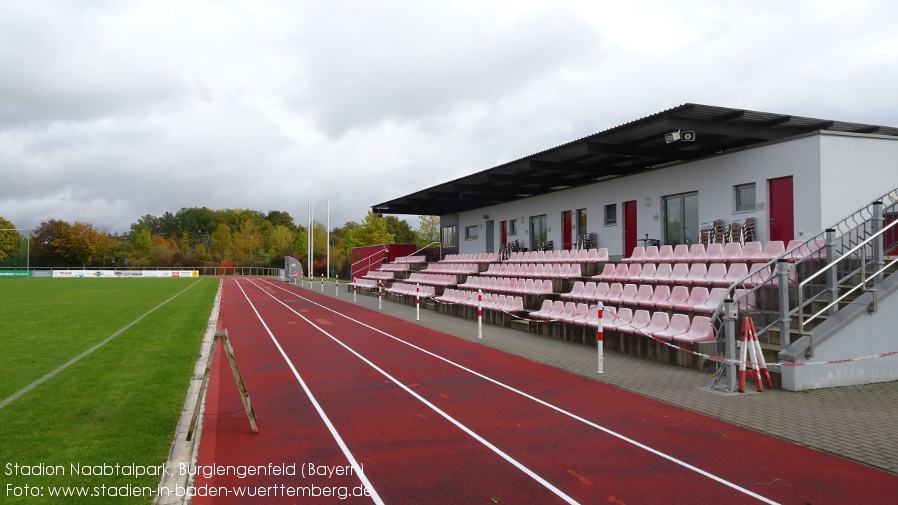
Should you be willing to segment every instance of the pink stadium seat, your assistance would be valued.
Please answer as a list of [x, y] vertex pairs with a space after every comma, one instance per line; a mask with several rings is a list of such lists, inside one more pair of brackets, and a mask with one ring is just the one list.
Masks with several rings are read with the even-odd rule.
[[735, 262], [744, 261], [743, 256], [741, 243], [737, 242], [731, 242], [724, 245], [724, 248], [722, 256], [722, 260], [729, 262]]
[[571, 299], [576, 300], [581, 299], [581, 295], [585, 287], [584, 282], [580, 281], [575, 281], [570, 292], [568, 293], [563, 293], [559, 296], [564, 299]]
[[689, 291], [687, 299], [678, 302], [673, 306], [674, 310], [686, 312], [692, 311], [694, 307], [703, 305], [707, 303], [710, 297], [710, 294], [708, 288], [703, 286], [695, 286]]
[[567, 303], [565, 313], [558, 319], [563, 323], [568, 324], [572, 324], [575, 319], [586, 316], [588, 311], [589, 307], [586, 303], [578, 303], [577, 302], [575, 306], [572, 301], [568, 303], [573, 306], [568, 310]]
[[647, 246], [643, 255], [643, 262], [658, 262], [658, 255], [659, 251], [657, 246]]
[[719, 243], [710, 243], [706, 248], [704, 257], [702, 261], [707, 262], [723, 262], [723, 245]]
[[537, 280], [534, 282], [534, 286], [533, 291], [527, 294], [536, 295], [549, 294], [553, 293], [552, 282], [551, 280], [546, 279], [541, 281]]
[[690, 262], [704, 261], [705, 255], [705, 245], [701, 243], [697, 243], [693, 244], [689, 247], [689, 252], [688, 257]]
[[738, 281], [742, 281], [747, 278], [749, 274], [748, 265], [745, 263], [732, 263], [728, 269], [726, 275], [722, 279], [718, 280], [713, 283], [714, 286], [727, 287]]
[[644, 309], [639, 309], [634, 311], [632, 320], [628, 323], [617, 327], [617, 331], [624, 333], [636, 334], [645, 328], [648, 327], [651, 322], [652, 317], [648, 311]]
[[673, 251], [673, 247], [670, 245], [663, 245], [659, 247], [658, 258], [657, 262], [674, 262]]
[[622, 282], [626, 282], [628, 281], [633, 282], [637, 282], [642, 272], [642, 263], [632, 263], [627, 267], [625, 275], [621, 276], [618, 275], [616, 269], [615, 276], [615, 281]]
[[626, 305], [636, 305], [637, 302], [636, 299], [638, 292], [638, 288], [636, 284], [628, 283], [624, 285], [623, 290], [620, 295], [616, 300], [609, 300], [609, 303], [613, 304]]
[[694, 316], [692, 320], [689, 331], [683, 334], [673, 336], [673, 341], [686, 344], [699, 342], [712, 341], [715, 339], [713, 328], [709, 318], [704, 316]]
[[691, 267], [686, 263], [674, 263], [671, 274], [667, 277], [663, 279], [659, 279], [658, 282], [666, 284], [681, 284], [685, 283]]
[[[574, 318], [572, 322], [574, 325], [581, 326], [588, 326], [590, 322], [596, 322], [598, 319], [598, 305], [590, 305], [586, 313], [579, 317]], [[608, 311], [607, 307], [605, 310]]]
[[616, 265], [612, 263], [606, 263], [603, 267], [603, 269], [601, 273], [592, 277], [592, 280], [597, 281], [611, 282], [613, 281], [616, 268]]
[[767, 283], [773, 275], [773, 273], [768, 265], [757, 263], [750, 266], [751, 277], [743, 284], [747, 287], [755, 287]]
[[689, 271], [684, 282], [686, 284], [694, 284], [699, 281], [705, 278], [707, 274], [707, 264], [703, 263], [693, 263], [690, 267]]
[[618, 300], [623, 292], [623, 284], [619, 283], [611, 283], [608, 287], [608, 291], [599, 298], [598, 291], [596, 296], [598, 300], [606, 303], [610, 300]]
[[640, 275], [638, 279], [632, 279], [636, 282], [641, 282], [639, 283], [647, 282], [651, 282], [650, 280], [648, 281], [646, 280], [653, 278], [657, 270], [657, 265], [654, 263], [643, 263], [642, 266], [642, 270]]
[[[609, 254], [607, 248], [601, 248], [597, 249], [590, 249], [589, 257], [590, 261], [606, 262], [609, 261]], [[591, 252], [595, 250], [595, 253]], [[594, 253], [595, 257], [592, 257]]]
[[700, 305], [693, 305], [691, 310], [694, 312], [712, 314], [718, 308], [725, 298], [727, 293], [727, 288], [712, 288], [709, 294], [708, 301]]
[[665, 341], [671, 341], [676, 336], [686, 334], [690, 328], [690, 320], [688, 316], [684, 314], [678, 313], [671, 316], [669, 325], [666, 329], [652, 333], [652, 336], [657, 339]]
[[639, 305], [644, 307], [657, 308], [659, 303], [665, 303], [670, 297], [671, 291], [669, 286], [665, 285], [657, 285], [652, 291], [651, 297], [648, 300], [640, 301]]
[[654, 292], [652, 285], [648, 284], [642, 284], [637, 287], [637, 291], [636, 296], [631, 305], [635, 303], [636, 305], [649, 307], [652, 306], [652, 299]]
[[627, 263], [636, 262], [640, 262], [644, 261], [645, 248], [641, 246], [636, 246], [632, 251], [630, 256], [621, 260], [623, 262]]
[[[629, 275], [629, 267], [627, 264], [619, 263], [616, 267], [613, 276], [611, 280], [617, 282], [624, 282], [628, 279]], [[640, 264], [633, 264], [634, 266]], [[641, 271], [641, 264], [640, 266], [640, 273]]]
[[682, 286], [674, 286], [670, 292], [668, 299], [662, 302], [655, 303], [655, 308], [659, 310], [683, 310], [678, 308], [677, 307], [681, 304], [685, 304], [690, 296], [690, 291], [688, 287], [680, 285]]
[[[618, 331], [619, 328], [624, 325], [628, 325], [631, 321], [633, 316], [632, 309], [628, 307], [623, 307], [616, 310], [612, 307], [606, 307], [603, 312], [603, 317], [602, 321], [603, 325], [603, 331]], [[598, 328], [597, 322], [595, 325], [591, 324], [587, 325], [589, 326]]]
[[582, 269], [581, 264], [577, 263], [569, 263], [568, 266], [566, 276], [565, 278], [577, 278], [582, 276]]
[[[537, 311], [529, 313], [529, 318], [534, 319], [545, 319], [552, 311], [555, 302], [547, 299], [543, 301], [541, 308]], [[556, 302], [559, 303], [564, 303], [562, 302]]]
[[785, 253], [785, 247], [783, 241], [772, 240], [768, 241], [764, 248], [761, 259], [766, 261], [770, 261], [777, 258], [781, 256]]
[[595, 296], [597, 285], [597, 283], [592, 281], [584, 283], [584, 288], [580, 295], [580, 298], [586, 301], [591, 302], [596, 301]]
[[[806, 243], [802, 241], [791, 241], [787, 248], [787, 255], [785, 259], [790, 262], [795, 262], [800, 260], [807, 261], [819, 261], [825, 258], [825, 241], [821, 239]], [[798, 244], [793, 243], [798, 242]]]
[[673, 252], [673, 262], [689, 262], [689, 246], [685, 244], [679, 244], [674, 247]]
[[605, 282], [601, 282], [596, 284], [596, 289], [592, 296], [592, 300], [599, 301], [604, 301], [610, 289], [610, 284]]
[[743, 258], [747, 261], [759, 261], [762, 259], [763, 249], [761, 242], [746, 242], [743, 246]]
[[727, 272], [727, 268], [725, 263], [711, 263], [709, 267], [706, 275], [703, 279], [694, 281], [692, 284], [702, 286], [712, 286], [726, 276]]
[[662, 263], [657, 265], [657, 268], [655, 274], [652, 278], [643, 278], [642, 281], [645, 282], [655, 283], [659, 283], [663, 281], [663, 279], [669, 278], [672, 272], [673, 265], [669, 263]]
[[670, 324], [670, 317], [665, 311], [656, 311], [652, 313], [651, 321], [649, 325], [642, 329], [642, 333], [652, 335], [656, 333], [667, 329]]

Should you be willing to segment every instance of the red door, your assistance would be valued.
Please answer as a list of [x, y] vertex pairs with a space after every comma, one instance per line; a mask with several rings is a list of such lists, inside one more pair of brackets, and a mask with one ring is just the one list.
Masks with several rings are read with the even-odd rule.
[[791, 176], [768, 180], [768, 205], [769, 227], [769, 240], [778, 240], [787, 243], [794, 238], [794, 215], [793, 192], [793, 180]]
[[623, 203], [624, 241], [624, 257], [630, 257], [637, 244], [637, 222], [636, 215], [637, 203], [635, 200], [629, 201]]
[[573, 245], [572, 240], [572, 211], [562, 211], [562, 234], [563, 250], [571, 250]]
[[500, 246], [504, 246], [507, 242], [507, 221], [501, 221], [500, 224]]

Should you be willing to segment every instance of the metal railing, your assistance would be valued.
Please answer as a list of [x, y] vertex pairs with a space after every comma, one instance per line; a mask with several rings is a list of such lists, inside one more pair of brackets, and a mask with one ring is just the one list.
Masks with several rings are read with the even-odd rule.
[[[371, 259], [378, 255], [379, 259], [377, 262], [378, 266], [382, 265], [385, 259], [384, 255], [388, 250], [385, 246], [384, 248], [375, 252], [370, 255], [351, 264], [351, 270], [350, 279], [356, 279], [356, 274], [362, 271], [370, 271], [374, 263]], [[363, 263], [366, 265], [356, 268]]]

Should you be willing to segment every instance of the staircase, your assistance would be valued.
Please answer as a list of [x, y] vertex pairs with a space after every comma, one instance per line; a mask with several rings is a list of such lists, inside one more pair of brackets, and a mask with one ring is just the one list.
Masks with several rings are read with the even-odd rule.
[[[800, 244], [791, 244], [785, 254], [767, 264], [776, 273], [762, 284], [752, 284], [749, 277], [731, 285], [728, 291], [733, 304], [723, 302], [713, 317], [717, 338], [717, 356], [733, 361], [738, 355], [738, 322], [744, 317], [751, 317], [755, 323], [766, 361], [787, 365], [772, 368], [775, 385], [791, 390], [898, 379], [898, 360], [887, 364], [882, 357], [868, 372], [859, 363], [838, 367], [834, 364], [811, 367], [798, 365], [835, 361], [870, 361], [879, 354], [898, 350], [898, 341], [891, 342], [875, 334], [891, 332], [874, 330], [889, 327], [889, 313], [880, 314], [880, 305], [898, 286], [898, 235], [898, 187], [823, 232]], [[711, 387], [732, 391], [735, 384], [735, 364], [722, 362]], [[807, 369], [828, 367], [824, 372], [809, 373]], [[896, 304], [896, 296], [888, 304]]]

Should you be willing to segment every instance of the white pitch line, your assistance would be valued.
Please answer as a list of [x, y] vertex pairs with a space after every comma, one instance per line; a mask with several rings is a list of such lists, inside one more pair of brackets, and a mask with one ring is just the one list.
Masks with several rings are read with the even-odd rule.
[[312, 393], [281, 346], [279, 342], [261, 316], [243, 288], [240, 283], [235, 280], [235, 283], [239, 288], [281, 355], [289, 367], [321, 418], [336, 441], [349, 462], [352, 468], [355, 469], [362, 483], [370, 493], [373, 501], [380, 505], [384, 505], [383, 500], [379, 496], [365, 474], [361, 471], [361, 467]]
[[0, 402], [0, 409], [32, 390], [39, 385], [55, 376], [80, 360], [106, 344], [124, 332], [147, 316], [176, 298], [199, 283], [199, 280], [142, 315], [102, 341], [88, 349], [69, 361], [23, 388], [17, 392]]
[[328, 337], [354, 355], [360, 360], [366, 364], [448, 421], [533, 479], [567, 503], [574, 505], [580, 505], [577, 501], [550, 483], [520, 462], [515, 459], [442, 410], [412, 390], [404, 384], [313, 322], [271, 294], [257, 286], [264, 293], [304, 320], [313, 327], [323, 334]]
[[646, 451], [699, 474], [770, 505], [779, 505], [778, 503], [718, 476], [637, 441], [566, 410], [471, 369], [399, 338], [309, 299], [299, 294], [272, 283], [268, 283], [273, 286], [292, 295], [296, 295], [308, 302], [404, 344], [421, 352], [436, 358], [458, 368], [554, 410], [576, 420]]

